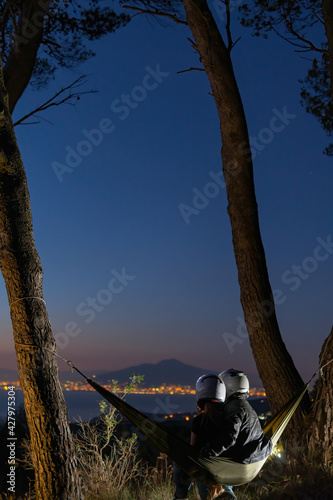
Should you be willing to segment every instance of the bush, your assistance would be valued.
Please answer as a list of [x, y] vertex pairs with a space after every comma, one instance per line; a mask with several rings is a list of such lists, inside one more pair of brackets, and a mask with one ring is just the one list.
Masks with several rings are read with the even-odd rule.
[[[82, 489], [87, 499], [97, 498], [102, 499], [120, 498], [135, 482], [139, 483], [144, 480], [146, 473], [145, 467], [137, 458], [137, 437], [135, 433], [125, 438], [117, 434], [116, 429], [121, 419], [116, 409], [109, 405], [104, 400], [100, 402], [101, 417], [93, 423], [80, 421], [77, 433], [74, 438], [77, 452], [78, 468], [82, 483]], [[132, 391], [137, 383], [140, 383], [143, 377], [133, 375], [129, 384], [125, 387], [124, 395]], [[113, 380], [113, 390], [117, 392], [117, 382]]]
[[126, 439], [117, 436], [115, 432], [116, 427], [119, 421], [115, 409], [110, 407], [107, 411], [105, 402], [101, 402], [100, 405], [102, 413], [102, 417], [95, 423], [80, 422], [78, 434], [75, 437], [79, 470], [82, 481], [83, 489], [88, 498], [92, 498], [96, 496], [102, 499], [104, 492], [108, 492], [113, 491], [118, 497], [125, 487], [133, 484], [134, 480], [139, 481], [144, 473], [143, 467], [136, 457], [137, 451], [136, 445], [137, 437], [135, 434]]

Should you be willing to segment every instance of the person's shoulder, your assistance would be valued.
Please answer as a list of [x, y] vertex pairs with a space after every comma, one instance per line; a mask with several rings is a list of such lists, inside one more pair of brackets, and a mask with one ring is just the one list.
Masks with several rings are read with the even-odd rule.
[[203, 421], [204, 421], [205, 415], [204, 413], [200, 413], [196, 415], [195, 415], [192, 421], [192, 429], [193, 427], [197, 428], [197, 427], [202, 425]]
[[229, 401], [226, 402], [224, 408], [224, 413], [226, 414], [230, 414], [235, 413], [240, 414], [249, 412], [252, 407], [251, 406], [246, 399], [238, 398], [234, 398]]
[[235, 413], [238, 413], [240, 409], [240, 407], [237, 399], [232, 399], [230, 400], [225, 402], [223, 410], [224, 417]]
[[248, 409], [248, 410], [253, 412], [255, 411], [252, 406], [248, 399], [242, 399], [244, 408]]
[[198, 435], [201, 433], [203, 428], [205, 428], [207, 425], [207, 417], [204, 413], [200, 413], [194, 417], [192, 421], [191, 431]]
[[256, 412], [250, 403], [247, 399], [240, 399], [241, 403], [239, 407], [239, 411], [243, 413], [243, 414], [245, 418], [254, 420], [258, 418], [258, 416]]
[[194, 422], [199, 422], [204, 418], [205, 414], [203, 413], [198, 413], [198, 414], [194, 416], [193, 421]]

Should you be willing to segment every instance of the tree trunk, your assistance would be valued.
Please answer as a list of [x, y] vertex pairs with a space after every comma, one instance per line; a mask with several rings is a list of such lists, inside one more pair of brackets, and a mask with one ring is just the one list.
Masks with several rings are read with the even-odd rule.
[[[195, 41], [195, 46], [210, 82], [220, 121], [220, 129], [222, 141], [222, 163], [228, 201], [228, 212], [231, 224], [234, 250], [238, 272], [242, 306], [249, 336], [250, 343], [257, 367], [259, 375], [262, 380], [273, 411], [279, 409], [302, 386], [303, 382], [281, 337], [276, 317], [274, 302], [267, 269], [264, 250], [260, 234], [257, 205], [254, 188], [252, 159], [246, 120], [242, 103], [230, 58], [231, 40], [229, 32], [229, 47], [226, 46], [205, 0], [183, 0], [188, 24]], [[303, 422], [303, 415], [298, 411], [291, 426], [293, 433], [300, 437], [301, 433], [300, 423]], [[305, 398], [302, 405], [304, 411], [308, 411], [309, 399]]]
[[333, 409], [332, 405], [333, 397], [333, 327], [330, 333], [323, 345], [319, 360], [319, 364], [322, 368], [318, 381], [315, 402], [313, 409], [309, 417], [310, 430], [309, 433], [309, 448], [312, 455], [321, 463], [332, 463], [333, 459]]
[[9, 109], [12, 114], [17, 103], [30, 81], [35, 65], [37, 55], [42, 39], [44, 20], [47, 15], [49, 10], [50, 0], [26, 0], [20, 3], [20, 14], [16, 25], [15, 36], [4, 67], [4, 81], [8, 91], [9, 101]]
[[0, 264], [7, 291], [13, 328], [20, 382], [23, 392], [28, 424], [30, 429], [32, 453], [35, 472], [35, 481], [36, 497], [41, 500], [80, 499], [80, 495], [74, 448], [67, 421], [67, 410], [58, 378], [57, 367], [54, 355], [45, 349], [54, 350], [55, 345], [43, 297], [41, 264], [34, 244], [30, 203], [26, 177], [20, 153], [17, 145], [8, 105], [8, 99], [3, 80], [2, 70], [0, 64]]
[[333, 103], [333, 4], [332, 0], [322, 0], [322, 9], [324, 18], [325, 30], [328, 42], [328, 50], [330, 70], [330, 80], [331, 98]]

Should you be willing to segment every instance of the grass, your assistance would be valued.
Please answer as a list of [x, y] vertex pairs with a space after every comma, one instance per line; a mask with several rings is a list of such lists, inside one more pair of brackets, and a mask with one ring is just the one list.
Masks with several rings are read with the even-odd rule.
[[[277, 458], [268, 461], [266, 465], [254, 481], [246, 485], [233, 488], [238, 500], [333, 500], [333, 469], [332, 465], [323, 466], [310, 463], [305, 457], [297, 462], [285, 459], [280, 462]], [[129, 487], [121, 491], [105, 491], [104, 496], [91, 496], [86, 500], [172, 500], [174, 492], [174, 487], [172, 477], [172, 468], [168, 466], [162, 471], [155, 468], [147, 469], [143, 482], [139, 484], [134, 483]], [[191, 489], [189, 500], [200, 500], [195, 487]]]
[[[247, 485], [233, 488], [238, 500], [333, 500], [333, 469], [332, 464], [325, 466], [311, 463], [303, 457], [298, 463], [285, 459], [279, 464], [277, 460], [270, 460], [255, 480]], [[172, 468], [168, 463], [166, 457], [162, 455], [157, 467], [146, 467], [142, 465], [141, 474], [119, 488], [119, 484], [111, 480], [107, 483], [99, 483], [97, 487], [91, 488], [92, 478], [89, 478], [90, 490], [86, 490], [87, 484], [83, 483], [84, 500], [172, 500], [174, 492], [174, 487], [172, 477]], [[189, 496], [189, 500], [199, 500], [196, 488], [192, 488]], [[12, 496], [4, 494], [0, 496], [1, 500], [20, 500]], [[26, 495], [23, 500], [33, 500], [33, 495]], [[98, 481], [97, 476], [94, 476], [94, 481]], [[127, 474], [131, 475], [131, 471], [127, 470]]]
[[255, 480], [247, 485], [234, 489], [239, 500], [333, 500], [333, 468], [332, 463], [326, 466], [314, 463], [308, 460], [305, 455], [297, 460], [284, 459], [280, 465], [276, 458], [269, 461]]

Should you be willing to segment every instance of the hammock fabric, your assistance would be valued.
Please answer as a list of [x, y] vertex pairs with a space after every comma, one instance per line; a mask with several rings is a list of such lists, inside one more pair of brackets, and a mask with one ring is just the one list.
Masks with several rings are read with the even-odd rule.
[[[150, 439], [160, 451], [166, 454], [180, 467], [194, 479], [208, 484], [243, 485], [255, 478], [267, 459], [249, 464], [238, 463], [225, 457], [215, 457], [205, 458], [189, 444], [168, 432], [154, 421], [136, 409], [114, 394], [90, 379], [86, 378], [87, 382], [109, 402], [134, 424], [138, 429]], [[308, 388], [308, 382], [271, 420], [263, 429], [264, 433], [275, 445], [296, 410]]]

